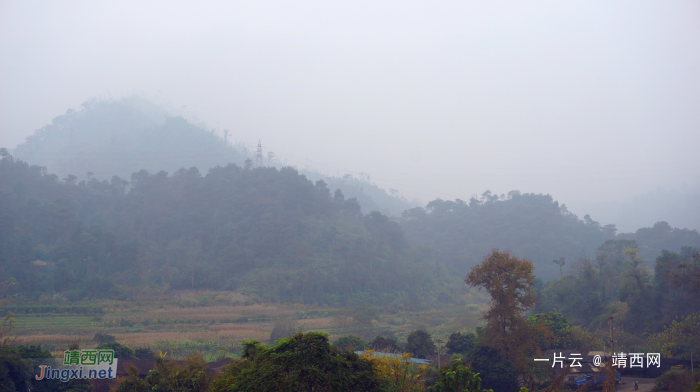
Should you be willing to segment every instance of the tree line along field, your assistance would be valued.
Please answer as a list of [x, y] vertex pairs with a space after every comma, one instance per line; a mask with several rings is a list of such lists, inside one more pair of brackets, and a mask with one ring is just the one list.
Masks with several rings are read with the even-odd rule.
[[[332, 341], [342, 335], [353, 334], [372, 340], [376, 335], [394, 336], [404, 340], [410, 331], [423, 327], [446, 339], [453, 330], [472, 330], [480, 325], [478, 305], [443, 309], [411, 312], [382, 312], [381, 308], [364, 307], [350, 308], [316, 307], [302, 304], [280, 305], [251, 304], [247, 305], [222, 305], [214, 298], [231, 293], [202, 292], [182, 292], [179, 299], [162, 299], [162, 295], [141, 298], [134, 301], [94, 301], [89, 307], [103, 310], [97, 315], [82, 315], [71, 313], [19, 313], [14, 315], [16, 323], [14, 332], [18, 343], [37, 344], [58, 354], [73, 341], [79, 341], [81, 347], [89, 348], [97, 345], [95, 334], [113, 335], [117, 341], [132, 347], [149, 348], [171, 352], [171, 357], [183, 359], [194, 351], [202, 351], [207, 358], [212, 359], [225, 355], [233, 357], [239, 354], [241, 341], [250, 340], [268, 341], [276, 325], [288, 325], [294, 330], [328, 332]], [[196, 297], [208, 304], [191, 306]]]

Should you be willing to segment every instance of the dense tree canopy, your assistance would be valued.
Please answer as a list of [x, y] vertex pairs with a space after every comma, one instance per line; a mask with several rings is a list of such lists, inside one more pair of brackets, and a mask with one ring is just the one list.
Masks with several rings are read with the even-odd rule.
[[471, 363], [471, 368], [473, 373], [478, 373], [481, 380], [481, 388], [486, 389], [490, 389], [500, 392], [516, 392], [519, 390], [517, 376], [514, 366], [495, 349], [487, 346], [478, 345], [470, 354], [468, 358]]
[[459, 275], [463, 275], [494, 248], [511, 250], [514, 255], [532, 260], [538, 277], [546, 281], [560, 276], [560, 266], [551, 261], [564, 259], [567, 263], [562, 272], [567, 272], [571, 265], [584, 254], [592, 255], [605, 240], [637, 240], [640, 256], [650, 261], [658, 256], [663, 249], [678, 251], [681, 246], [700, 247], [700, 233], [694, 230], [673, 229], [665, 222], [658, 223], [652, 228], [639, 229], [636, 233], [616, 234], [615, 225], [601, 225], [587, 215], [580, 219], [568, 210], [566, 206], [553, 200], [551, 196], [514, 191], [499, 196], [487, 191], [479, 199], [473, 198], [467, 202], [458, 199], [454, 201], [437, 199], [428, 203], [425, 208], [418, 207], [403, 212], [401, 224], [410, 242], [432, 248], [438, 261]]
[[567, 275], [549, 283], [540, 290], [536, 311], [541, 312], [557, 310], [564, 314], [575, 324], [591, 328], [605, 327], [608, 316], [615, 315], [616, 325], [624, 331], [639, 334], [649, 334], [659, 332], [675, 319], [700, 312], [700, 301], [696, 291], [700, 281], [700, 258], [698, 249], [683, 246], [681, 253], [665, 251], [656, 259], [654, 275], [639, 254], [636, 242], [629, 240], [606, 241], [599, 249], [595, 260], [583, 258], [574, 263], [573, 274]]
[[333, 197], [323, 181], [311, 182], [291, 168], [276, 169], [263, 167], [245, 170], [235, 165], [214, 168], [204, 177], [196, 168], [182, 169], [173, 174], [138, 171], [127, 181], [115, 176], [111, 181], [75, 181], [71, 177], [63, 180], [8, 156], [0, 161], [0, 217], [3, 243], [0, 247], [0, 295], [32, 295], [60, 293], [70, 298], [118, 296], [120, 285], [150, 285], [183, 288], [234, 289], [266, 299], [314, 303], [384, 303], [393, 302], [413, 306], [434, 296], [421, 295], [436, 287], [434, 280], [442, 275], [425, 255], [408, 244], [399, 225], [377, 211], [363, 217], [355, 200]]
[[476, 342], [476, 338], [475, 334], [471, 333], [454, 332], [450, 335], [446, 344], [447, 352], [450, 354], [467, 354], [473, 349]]
[[700, 312], [700, 249], [689, 247], [683, 247], [680, 253], [664, 251], [656, 260], [654, 279], [655, 290], [654, 307], [659, 310], [655, 318], [656, 330], [662, 325], [667, 325], [677, 317], [687, 315], [693, 312]]
[[349, 351], [343, 351], [329, 344], [326, 336], [318, 331], [305, 334], [299, 333], [288, 339], [283, 339], [271, 348], [254, 341], [245, 343], [241, 361], [234, 363], [216, 383], [214, 391], [227, 392], [256, 390], [257, 391], [377, 391], [384, 390], [385, 384], [374, 372], [372, 363]]
[[423, 358], [430, 354], [434, 354], [437, 350], [432, 338], [428, 332], [424, 329], [420, 329], [411, 332], [408, 336], [405, 351], [412, 354], [416, 357]]
[[356, 336], [350, 335], [342, 336], [333, 342], [333, 347], [334, 346], [341, 350], [360, 351], [368, 349], [370, 346], [370, 344], [362, 339]]
[[573, 259], [586, 249], [593, 250], [608, 238], [615, 236], [615, 225], [603, 226], [589, 219], [582, 221], [548, 195], [524, 194], [514, 191], [503, 197], [486, 192], [480, 200], [473, 198], [468, 202], [435, 200], [427, 204], [425, 209], [419, 207], [404, 212], [402, 225], [411, 241], [431, 247], [437, 251], [439, 259], [457, 273], [464, 274], [494, 248], [511, 250], [515, 255], [528, 258], [536, 262], [538, 276], [544, 279], [559, 276], [559, 268], [550, 261], [559, 258]]
[[211, 390], [210, 385], [212, 381], [212, 374], [207, 371], [205, 362], [200, 354], [194, 353], [187, 360], [185, 366], [166, 361], [160, 356], [155, 359], [155, 369], [150, 370], [144, 380], [140, 378], [136, 367], [132, 366], [127, 370], [127, 377], [119, 378], [117, 386], [114, 389], [115, 392], [152, 392], [171, 391], [206, 392]]
[[456, 359], [451, 361], [450, 366], [445, 366], [441, 368], [438, 382], [433, 386], [427, 389], [428, 392], [489, 392], [481, 389], [481, 379], [478, 374], [474, 373], [471, 368], [464, 365], [461, 359]]

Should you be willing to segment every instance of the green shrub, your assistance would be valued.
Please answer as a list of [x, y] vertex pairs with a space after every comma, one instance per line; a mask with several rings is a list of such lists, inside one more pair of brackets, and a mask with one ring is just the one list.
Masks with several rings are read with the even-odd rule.
[[436, 347], [429, 333], [424, 329], [420, 329], [411, 332], [407, 339], [407, 343], [405, 349], [407, 352], [411, 353], [416, 357], [423, 358], [427, 355], [432, 354], [436, 352]]
[[261, 391], [259, 392], [276, 391], [378, 391], [385, 390], [384, 382], [375, 375], [372, 363], [353, 353], [339, 350], [328, 343], [327, 335], [319, 332], [311, 332], [307, 334], [297, 333], [293, 337], [281, 339], [276, 345], [268, 347], [257, 341], [248, 341], [243, 344], [243, 360], [235, 362], [213, 383], [212, 392]]
[[516, 371], [513, 364], [501, 356], [498, 351], [490, 347], [478, 345], [474, 348], [470, 354], [468, 359], [472, 364], [472, 372], [479, 373], [482, 380], [482, 388], [487, 389], [492, 389], [499, 392], [518, 392], [518, 383]]
[[152, 349], [148, 348], [135, 348], [134, 351], [135, 357], [138, 359], [153, 359], [155, 358], [155, 354]]
[[682, 368], [673, 368], [663, 374], [655, 380], [654, 392], [663, 392], [667, 391], [680, 392], [692, 392], [694, 389], [694, 385], [696, 382], [700, 382], [700, 374], [694, 373], [691, 378], [690, 370]]
[[471, 368], [465, 367], [461, 359], [452, 360], [450, 367], [444, 367], [440, 369], [439, 379], [435, 385], [427, 389], [428, 392], [451, 392], [455, 391], [466, 392], [481, 392], [481, 379], [478, 374], [473, 373]]
[[332, 345], [336, 347], [343, 351], [349, 350], [354, 351], [361, 351], [365, 350], [369, 348], [369, 343], [358, 337], [351, 335], [346, 335], [337, 339]]
[[474, 347], [476, 340], [476, 335], [472, 333], [468, 333], [454, 332], [450, 336], [446, 345], [447, 350], [448, 348], [448, 353], [453, 354], [468, 354]]
[[122, 378], [115, 390], [118, 392], [142, 392], [175, 391], [204, 392], [208, 391], [212, 377], [206, 370], [206, 362], [202, 356], [195, 353], [187, 358], [186, 366], [182, 368], [174, 363], [165, 361], [161, 358], [156, 358], [156, 368], [150, 371], [144, 380], [140, 378], [135, 368], [129, 369], [127, 377]]
[[401, 350], [398, 344], [396, 339], [387, 337], [377, 336], [371, 343], [370, 345], [373, 350], [383, 352], [397, 352]]
[[97, 345], [97, 349], [114, 350], [114, 358], [134, 359], [138, 359], [137, 358], [135, 351], [130, 347], [121, 344], [115, 341], [111, 341], [113, 342], [108, 342]]

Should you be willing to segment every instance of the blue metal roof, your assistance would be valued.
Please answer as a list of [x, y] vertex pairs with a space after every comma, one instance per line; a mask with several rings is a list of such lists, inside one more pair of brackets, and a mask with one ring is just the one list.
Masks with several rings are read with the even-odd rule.
[[[404, 358], [402, 354], [387, 353], [379, 352], [374, 351], [372, 355], [378, 357], [387, 357], [400, 359]], [[407, 361], [418, 364], [425, 365], [429, 364], [432, 362], [431, 360], [415, 358], [408, 358]], [[359, 355], [365, 353], [365, 351], [354, 351], [354, 353]]]

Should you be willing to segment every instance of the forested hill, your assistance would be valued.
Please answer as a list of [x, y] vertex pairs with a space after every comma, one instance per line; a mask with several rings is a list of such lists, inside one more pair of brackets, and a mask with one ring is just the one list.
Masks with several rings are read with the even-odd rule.
[[267, 300], [313, 303], [391, 303], [418, 306], [449, 287], [436, 281], [443, 276], [426, 255], [410, 247], [399, 226], [378, 212], [363, 216], [355, 199], [346, 200], [341, 192], [331, 192], [323, 182], [312, 183], [293, 169], [257, 168], [246, 170], [233, 164], [212, 169], [203, 177], [196, 168], [178, 170], [175, 174], [138, 172], [127, 181], [116, 176], [109, 181], [61, 181], [43, 170], [7, 156], [0, 161], [0, 261], [0, 289], [3, 295], [19, 294], [34, 297], [44, 294], [61, 293], [69, 298], [96, 297], [118, 295], [118, 286], [149, 286], [189, 289], [230, 289], [257, 295]]
[[673, 228], [666, 222], [657, 222], [653, 227], [637, 229], [635, 233], [622, 233], [618, 235], [618, 239], [634, 240], [639, 245], [639, 252], [642, 257], [650, 262], [654, 260], [662, 254], [664, 250], [673, 252], [680, 253], [683, 247], [687, 247], [700, 248], [700, 234], [697, 230]]
[[[79, 111], [70, 110], [64, 115], [54, 118], [52, 123], [37, 130], [12, 152], [15, 157], [30, 163], [46, 167], [48, 172], [63, 178], [74, 176], [77, 181], [94, 178], [101, 180], [117, 175], [128, 179], [131, 174], [145, 169], [151, 172], [165, 171], [171, 174], [181, 168], [197, 167], [203, 174], [213, 167], [234, 163], [242, 167], [246, 158], [254, 159], [249, 150], [241, 145], [233, 146], [222, 137], [191, 123], [179, 116], [174, 116], [162, 107], [148, 100], [135, 96], [114, 100], [94, 100], [86, 102]], [[358, 179], [349, 174], [330, 176], [312, 171], [303, 171], [308, 178], [314, 180], [323, 179], [335, 189], [340, 189], [349, 197], [356, 197], [365, 214], [375, 210], [398, 216], [404, 210], [415, 205], [393, 194], [388, 193], [366, 178]], [[266, 151], [265, 165], [280, 168], [286, 165], [272, 158], [275, 152]], [[230, 141], [240, 136], [234, 131], [227, 135]]]
[[245, 158], [241, 153], [210, 132], [192, 124], [183, 118], [170, 116], [166, 110], [146, 100], [134, 97], [113, 101], [92, 100], [85, 103], [80, 111], [69, 110], [66, 114], [53, 119], [52, 123], [38, 130], [12, 152], [15, 157], [40, 166], [46, 166], [50, 172], [62, 178], [71, 174], [82, 180], [89, 171], [92, 176], [102, 179], [117, 175], [127, 178], [134, 172], [144, 169], [155, 172], [162, 170], [173, 172], [183, 167], [197, 167], [205, 171], [212, 167], [232, 163], [241, 164]]
[[511, 250], [516, 256], [529, 258], [535, 263], [537, 276], [545, 280], [560, 276], [560, 266], [552, 262], [563, 257], [569, 266], [564, 266], [564, 271], [582, 256], [595, 257], [597, 250], [606, 240], [615, 239], [636, 240], [640, 255], [651, 263], [660, 255], [663, 249], [678, 252], [682, 246], [700, 247], [700, 235], [696, 230], [673, 229], [665, 222], [658, 223], [652, 228], [639, 229], [636, 233], [616, 235], [615, 225], [602, 226], [587, 215], [582, 220], [567, 210], [566, 206], [555, 201], [549, 195], [533, 194], [522, 194], [513, 190], [506, 196], [491, 195], [488, 191], [479, 199], [473, 198], [468, 202], [435, 200], [427, 204], [426, 208], [415, 208], [404, 212], [401, 223], [407, 237], [412, 243], [433, 248], [437, 259], [455, 273], [462, 276], [494, 248]]

